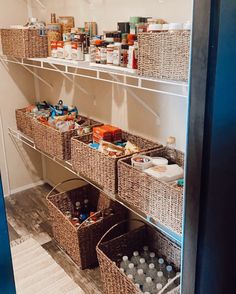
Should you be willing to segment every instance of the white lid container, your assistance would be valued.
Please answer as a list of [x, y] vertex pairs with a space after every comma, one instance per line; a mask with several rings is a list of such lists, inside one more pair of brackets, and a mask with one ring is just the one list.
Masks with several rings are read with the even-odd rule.
[[179, 30], [183, 30], [183, 24], [181, 23], [170, 23], [169, 26], [169, 30], [172, 31]]
[[146, 173], [156, 178], [165, 182], [169, 182], [177, 180], [181, 178], [183, 178], [183, 169], [179, 166], [176, 164], [172, 164], [174, 165], [158, 166], [154, 166], [149, 168], [145, 170], [145, 174]]
[[169, 24], [163, 24], [162, 27], [163, 32], [165, 29], [165, 31], [169, 30]]
[[152, 157], [152, 164], [155, 165], [168, 165], [168, 160], [166, 158], [160, 157]]
[[162, 24], [149, 24], [148, 29], [149, 33], [151, 31], [161, 31], [162, 29]]
[[141, 155], [135, 155], [137, 156], [133, 156], [131, 159], [132, 166], [142, 171], [146, 169], [147, 169], [152, 166], [152, 161], [150, 157], [149, 156]]

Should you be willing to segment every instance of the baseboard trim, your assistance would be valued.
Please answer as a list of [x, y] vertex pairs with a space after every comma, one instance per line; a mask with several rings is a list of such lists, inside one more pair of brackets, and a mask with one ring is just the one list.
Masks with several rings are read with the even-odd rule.
[[26, 185], [20, 187], [15, 189], [11, 189], [9, 194], [6, 194], [4, 195], [5, 197], [10, 196], [15, 194], [26, 190], [29, 189], [36, 187], [40, 185], [46, 184], [45, 183], [45, 181], [41, 180], [40, 181]]

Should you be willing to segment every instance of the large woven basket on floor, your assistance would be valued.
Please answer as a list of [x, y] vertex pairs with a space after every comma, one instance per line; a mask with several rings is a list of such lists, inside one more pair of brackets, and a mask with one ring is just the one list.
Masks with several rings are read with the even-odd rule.
[[[131, 157], [118, 161], [118, 198], [137, 208], [146, 214], [178, 234], [182, 234], [182, 224], [183, 202], [183, 188], [176, 188], [172, 185], [166, 182], [161, 181], [133, 167], [131, 163]], [[153, 157], [164, 157], [168, 158], [166, 154], [166, 148], [144, 153], [142, 154]], [[184, 154], [177, 150], [177, 164], [183, 167], [184, 163]]]
[[[96, 248], [101, 272], [104, 294], [141, 294], [142, 292], [138, 289], [136, 287], [133, 282], [129, 280], [125, 274], [121, 273], [118, 266], [121, 260], [122, 256], [126, 255], [130, 258], [133, 252], [137, 250], [141, 252], [143, 246], [148, 245], [151, 251], [155, 252], [158, 256], [162, 256], [168, 263], [173, 265], [176, 270], [179, 272], [181, 260], [181, 251], [179, 247], [158, 231], [146, 225], [143, 225], [135, 229], [129, 229], [128, 226], [124, 226], [124, 223], [120, 222], [120, 223], [111, 228], [102, 238], [99, 242]], [[179, 291], [173, 292], [166, 291], [163, 287], [163, 293], [180, 293]], [[171, 282], [164, 288], [170, 288]], [[121, 235], [120, 226], [122, 226], [123, 232]], [[111, 239], [109, 236], [112, 231], [113, 235]], [[116, 235], [113, 231], [119, 229]], [[175, 288], [179, 288], [177, 284]]]
[[[121, 220], [126, 219], [127, 215], [127, 210], [122, 206], [120, 204], [109, 199], [103, 194], [90, 185], [87, 185], [67, 192], [63, 192], [52, 195], [52, 191], [60, 185], [59, 183], [47, 196], [47, 201], [52, 221], [53, 234], [55, 239], [81, 269], [83, 269], [97, 265], [96, 245], [104, 233], [113, 225]], [[80, 201], [82, 203], [85, 198], [89, 199], [90, 203], [97, 208], [97, 211], [101, 211], [107, 208], [112, 208], [113, 214], [107, 216], [93, 224], [86, 225], [83, 223], [77, 228], [66, 218], [65, 213], [67, 211], [71, 211], [73, 205], [76, 201]]]
[[24, 109], [18, 109], [15, 111], [16, 117], [16, 121], [17, 129], [29, 137], [33, 139], [33, 122], [34, 118], [30, 115], [29, 114], [26, 110], [26, 108], [22, 108]]
[[[37, 120], [33, 120], [33, 128], [35, 144], [37, 148], [52, 156], [61, 160], [70, 160], [71, 156], [71, 138], [74, 136], [78, 136], [78, 130], [70, 130], [65, 132], [61, 132], [58, 130], [42, 123]], [[91, 128], [97, 126], [102, 125], [102, 123], [93, 120], [82, 116], [79, 116], [83, 119], [87, 119], [87, 123]]]
[[146, 33], [142, 33], [138, 34], [139, 53], [138, 60], [138, 73], [143, 76], [162, 79], [173, 80], [187, 81], [188, 77], [190, 54], [190, 31], [177, 31], [175, 32], [166, 32]]
[[13, 28], [15, 29], [1, 29], [1, 38], [2, 48], [3, 54], [9, 56], [17, 58], [43, 58], [48, 56], [48, 41], [47, 36], [40, 36], [40, 31], [37, 29], [19, 29]]
[[[122, 156], [115, 158], [106, 155], [97, 150], [93, 149], [87, 144], [92, 141], [92, 134], [79, 137], [74, 137], [71, 142], [72, 146], [72, 151], [71, 156], [72, 166], [74, 170], [86, 178], [90, 180], [107, 192], [113, 194], [117, 192], [118, 179], [117, 176], [117, 161], [121, 158], [125, 158]], [[157, 148], [162, 145], [160, 145], [151, 141], [135, 135], [122, 131], [122, 139], [129, 141], [139, 147], [143, 151]]]

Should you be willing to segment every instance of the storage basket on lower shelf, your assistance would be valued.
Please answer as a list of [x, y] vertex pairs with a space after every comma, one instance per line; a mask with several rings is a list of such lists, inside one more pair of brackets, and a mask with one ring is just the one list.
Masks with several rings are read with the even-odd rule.
[[[133, 167], [131, 163], [131, 157], [120, 160], [118, 163], [118, 198], [130, 204], [165, 226], [178, 234], [182, 234], [182, 224], [183, 202], [183, 189], [174, 187], [169, 183], [161, 181], [148, 174]], [[158, 150], [142, 153], [142, 154], [153, 157], [166, 157], [166, 149], [164, 148]], [[184, 163], [184, 154], [181, 152], [176, 150], [177, 155], [177, 159], [175, 163], [183, 167]]]
[[171, 32], [167, 31], [168, 32], [142, 33], [138, 34], [139, 53], [138, 58], [138, 71], [139, 75], [149, 77], [162, 79], [173, 80], [187, 81], [188, 77], [190, 54], [190, 31], [175, 31]]
[[33, 122], [34, 118], [27, 112], [26, 108], [21, 108], [23, 109], [18, 109], [15, 111], [16, 117], [16, 121], [17, 129], [23, 133], [24, 134], [33, 139]]
[[[72, 164], [72, 168], [81, 175], [95, 183], [99, 186], [105, 191], [114, 195], [117, 191], [117, 186], [118, 182], [117, 175], [117, 161], [125, 156], [116, 157], [116, 158], [108, 156], [92, 148], [87, 144], [93, 140], [92, 134], [79, 137], [74, 137], [71, 141], [72, 149], [71, 158]], [[143, 138], [139, 136], [135, 135], [122, 131], [122, 139], [129, 141], [139, 147], [143, 151], [153, 149], [162, 146], [149, 140]]]
[[[143, 225], [134, 229], [129, 229], [128, 226], [124, 226], [124, 222], [121, 222], [108, 231], [99, 242], [96, 248], [101, 272], [104, 294], [142, 294], [141, 290], [137, 289], [134, 283], [126, 277], [127, 276], [120, 271], [118, 266], [121, 260], [122, 256], [127, 255], [125, 256], [131, 257], [133, 252], [137, 250], [141, 252], [142, 247], [148, 245], [150, 249], [158, 255], [164, 258], [168, 263], [173, 265], [176, 270], [179, 271], [181, 259], [181, 250], [177, 245], [158, 231], [146, 225]], [[164, 288], [162, 293], [180, 293], [178, 285], [175, 285], [175, 292], [165, 292]], [[120, 226], [122, 226], [123, 232], [124, 233], [120, 234], [121, 230]], [[113, 231], [119, 229], [116, 235]], [[111, 238], [109, 238], [109, 233], [113, 233]], [[172, 281], [167, 284], [167, 286], [171, 286]]]
[[26, 28], [22, 29], [14, 28], [0, 30], [2, 47], [3, 54], [9, 56], [17, 58], [44, 58], [48, 56], [48, 39], [46, 35], [41, 36], [39, 29]]
[[[104, 233], [113, 225], [121, 220], [126, 219], [127, 215], [127, 210], [122, 206], [120, 204], [109, 199], [103, 194], [99, 193], [99, 191], [90, 185], [86, 185], [68, 192], [63, 192], [52, 195], [51, 191], [47, 197], [47, 201], [52, 221], [53, 235], [55, 239], [59, 244], [68, 254], [73, 260], [82, 269], [88, 268], [97, 265], [96, 245]], [[104, 209], [111, 208], [113, 213], [96, 222], [91, 224], [86, 224], [84, 221], [77, 229], [65, 215], [66, 211], [71, 211], [73, 204], [77, 201], [83, 202], [81, 201], [88, 197], [91, 204], [98, 209], [96, 211], [103, 211]]]
[[[50, 126], [46, 125], [42, 123], [37, 120], [33, 120], [33, 129], [35, 144], [38, 149], [58, 159], [63, 160], [71, 160], [71, 138], [74, 136], [78, 136], [78, 129], [66, 131], [67, 132], [62, 132]], [[92, 127], [98, 126], [103, 124], [94, 120], [81, 116], [79, 116], [83, 119], [87, 120], [86, 125]]]

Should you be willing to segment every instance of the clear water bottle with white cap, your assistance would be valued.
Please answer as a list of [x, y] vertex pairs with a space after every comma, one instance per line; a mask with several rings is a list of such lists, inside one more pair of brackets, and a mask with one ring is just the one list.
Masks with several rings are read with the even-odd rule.
[[158, 271], [156, 276], [155, 281], [157, 284], [159, 283], [163, 285], [164, 286], [167, 282], [167, 281], [162, 271]]
[[163, 286], [161, 283], [158, 283], [156, 286], [156, 292], [154, 293], [158, 293], [162, 290]]
[[148, 262], [149, 264], [152, 263], [155, 265], [156, 268], [158, 264], [158, 258], [157, 258], [155, 253], [153, 252], [151, 252], [149, 256], [149, 261]]
[[146, 291], [151, 293], [151, 294], [155, 293], [156, 287], [155, 283], [153, 282], [151, 277], [147, 277], [145, 283], [143, 287], [143, 291], [145, 292]]
[[138, 251], [134, 251], [133, 254], [132, 259], [131, 257], [131, 262], [136, 266], [138, 266], [141, 256], [140, 258], [139, 253]]
[[167, 265], [169, 266], [166, 266], [166, 276], [168, 281], [174, 278], [175, 277], [175, 273], [172, 266], [171, 265]]
[[128, 259], [128, 256], [123, 256], [122, 259], [120, 266], [120, 268], [123, 268], [125, 272], [126, 272], [126, 271], [128, 268], [129, 263], [130, 263]]
[[129, 275], [129, 274], [133, 275], [133, 278], [135, 276], [136, 272], [136, 270], [133, 263], [129, 263], [128, 267], [126, 271], [126, 274]]
[[136, 283], [135, 282], [135, 287], [140, 290], [141, 290], [140, 284]]
[[136, 274], [135, 277], [135, 282], [142, 286], [144, 285], [146, 276], [145, 275], [143, 271], [143, 269], [138, 269]]
[[148, 270], [148, 266], [144, 258], [142, 258], [141, 257], [140, 262], [137, 268], [139, 269], [143, 269], [144, 274], [146, 274]]
[[149, 251], [149, 247], [148, 246], [144, 246], [143, 249], [143, 253], [142, 251], [141, 257], [145, 259], [147, 261], [148, 261], [150, 253]]
[[128, 279], [132, 280], [131, 281], [135, 280], [133, 279], [133, 275], [129, 274], [128, 276], [127, 274]]
[[147, 276], [152, 278], [154, 280], [155, 279], [157, 275], [157, 271], [154, 264], [152, 262], [150, 265], [149, 263], [149, 268], [147, 272]]
[[158, 261], [158, 267], [157, 265], [158, 271], [162, 271], [164, 274], [165, 270], [165, 262], [163, 258], [159, 258]]
[[123, 268], [119, 268], [119, 269], [121, 273], [125, 273], [125, 270]]

